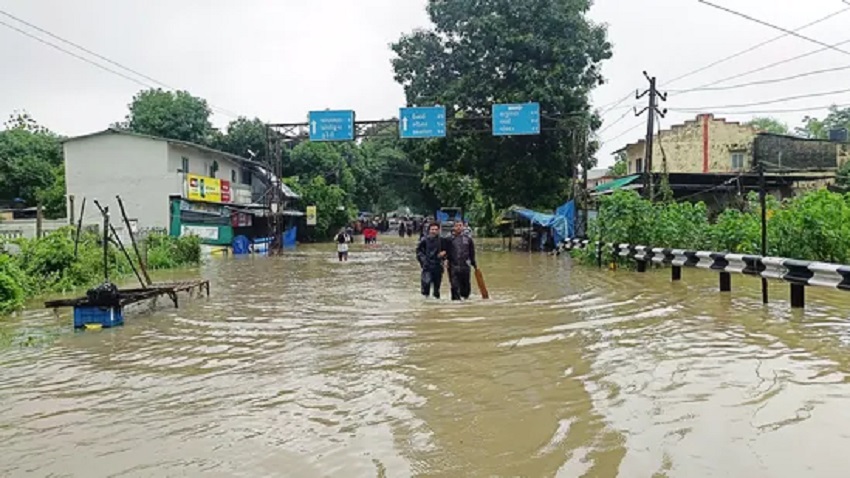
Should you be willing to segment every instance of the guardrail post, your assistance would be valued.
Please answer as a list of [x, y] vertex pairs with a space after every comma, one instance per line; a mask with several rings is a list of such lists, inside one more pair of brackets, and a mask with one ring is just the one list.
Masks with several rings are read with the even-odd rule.
[[674, 265], [671, 270], [672, 270], [672, 281], [680, 281], [682, 277], [682, 268], [683, 267]]
[[731, 274], [728, 272], [719, 272], [719, 284], [720, 292], [731, 292]]
[[637, 260], [637, 272], [643, 273], [646, 272], [647, 266], [647, 262], [644, 260]]
[[805, 307], [805, 287], [804, 285], [792, 283], [790, 286], [791, 300], [791, 307], [801, 309]]

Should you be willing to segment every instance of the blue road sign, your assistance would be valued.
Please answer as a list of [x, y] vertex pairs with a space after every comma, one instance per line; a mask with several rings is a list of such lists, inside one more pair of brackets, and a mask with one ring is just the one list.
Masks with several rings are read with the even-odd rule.
[[539, 103], [526, 103], [524, 104], [496, 104], [492, 105], [492, 123], [493, 135], [497, 136], [520, 135], [533, 135], [540, 134], [540, 108]]
[[400, 109], [399, 129], [401, 138], [423, 138], [446, 137], [446, 111], [445, 107], [439, 106], [434, 107], [413, 107]]
[[354, 115], [354, 111], [348, 110], [326, 110], [324, 111], [311, 111], [309, 114], [309, 139], [312, 141], [349, 141], [354, 139], [355, 134]]

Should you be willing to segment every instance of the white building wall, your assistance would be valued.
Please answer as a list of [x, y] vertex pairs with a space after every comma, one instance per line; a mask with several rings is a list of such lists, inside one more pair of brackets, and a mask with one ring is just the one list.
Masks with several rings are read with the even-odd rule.
[[241, 167], [235, 162], [224, 156], [217, 155], [179, 144], [170, 144], [168, 152], [168, 170], [177, 174], [178, 170], [182, 169], [183, 158], [188, 158], [189, 170], [183, 172], [210, 177], [210, 168], [214, 162], [218, 163], [219, 168], [215, 176], [216, 178], [229, 181], [233, 183], [239, 184], [241, 180]]
[[120, 194], [130, 219], [137, 219], [140, 228], [169, 228], [169, 196], [182, 193], [182, 175], [168, 167], [168, 144], [163, 141], [114, 133], [97, 135], [65, 142], [64, 149], [67, 194], [75, 196], [78, 217], [83, 198], [87, 198], [86, 211], [83, 224], [101, 224], [102, 220], [92, 200], [96, 199], [104, 206], [109, 206], [116, 228], [121, 224], [120, 213], [115, 196]]

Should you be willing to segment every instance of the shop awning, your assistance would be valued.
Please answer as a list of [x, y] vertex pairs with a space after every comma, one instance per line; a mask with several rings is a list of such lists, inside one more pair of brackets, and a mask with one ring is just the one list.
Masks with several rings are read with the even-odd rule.
[[620, 189], [636, 189], [640, 187], [640, 184], [632, 184], [642, 176], [640, 175], [631, 175], [609, 182], [598, 185], [593, 190], [593, 194], [602, 194]]

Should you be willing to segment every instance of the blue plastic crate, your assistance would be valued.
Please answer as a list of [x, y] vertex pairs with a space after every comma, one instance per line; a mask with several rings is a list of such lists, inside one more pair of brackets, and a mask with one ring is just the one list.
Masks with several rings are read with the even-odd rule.
[[88, 325], [98, 325], [104, 328], [119, 326], [124, 324], [123, 309], [120, 307], [107, 308], [87, 306], [74, 307], [74, 328], [84, 328]]

